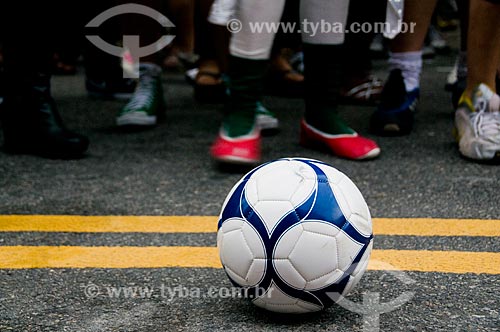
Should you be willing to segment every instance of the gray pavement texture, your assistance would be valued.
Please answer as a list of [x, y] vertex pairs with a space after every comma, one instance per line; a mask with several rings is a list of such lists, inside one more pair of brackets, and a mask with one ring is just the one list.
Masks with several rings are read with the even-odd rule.
[[[54, 82], [54, 93], [68, 126], [89, 136], [91, 140], [91, 148], [85, 159], [74, 161], [44, 160], [31, 156], [0, 155], [0, 213], [79, 214], [216, 215], [226, 194], [243, 173], [223, 173], [210, 160], [208, 149], [217, 132], [221, 117], [221, 105], [197, 105], [192, 99], [192, 91], [180, 76], [166, 77], [166, 97], [168, 101], [166, 120], [153, 130], [136, 133], [125, 133], [114, 130], [114, 118], [123, 103], [114, 101], [96, 101], [88, 98], [83, 86], [83, 79], [81, 75], [74, 77], [55, 77]], [[383, 150], [381, 157], [373, 162], [357, 162], [339, 159], [323, 151], [308, 150], [298, 144], [299, 121], [303, 111], [303, 102], [299, 99], [267, 98], [266, 105], [277, 113], [281, 121], [281, 131], [277, 136], [263, 138], [263, 161], [296, 156], [320, 159], [343, 171], [356, 183], [366, 198], [375, 217], [432, 217], [499, 218], [500, 212], [498, 206], [499, 172], [497, 166], [478, 164], [461, 158], [452, 134], [453, 125], [449, 94], [442, 90], [447, 72], [454, 60], [450, 57], [441, 58], [427, 64], [423, 75], [422, 98], [414, 132], [410, 136], [395, 138], [375, 138]], [[367, 136], [369, 116], [374, 109], [370, 107], [343, 106], [340, 111], [356, 130]], [[382, 77], [384, 67], [380, 64]]]
[[[54, 77], [54, 94], [68, 126], [89, 136], [92, 145], [85, 159], [74, 161], [45, 160], [35, 157], [0, 154], [0, 214], [153, 215], [217, 215], [226, 194], [243, 173], [222, 171], [211, 162], [207, 152], [221, 121], [221, 105], [199, 105], [192, 100], [192, 91], [179, 74], [166, 74], [165, 95], [168, 101], [167, 119], [153, 130], [137, 133], [122, 133], [114, 129], [114, 118], [123, 102], [89, 100], [84, 89], [83, 74], [72, 77]], [[124, 269], [43, 270], [0, 270], [0, 331], [233, 331], [362, 331], [363, 317], [337, 306], [317, 315], [294, 317], [284, 317], [259, 310], [244, 300], [203, 296], [197, 298], [158, 296], [160, 286], [198, 288], [204, 293], [211, 287], [228, 287], [229, 283], [222, 270], [204, 269]], [[264, 161], [285, 157], [299, 156], [323, 160], [343, 171], [356, 183], [366, 198], [374, 217], [500, 218], [500, 167], [469, 162], [460, 157], [452, 135], [452, 110], [449, 96], [443, 89], [446, 76], [454, 61], [453, 56], [442, 56], [426, 62], [422, 80], [422, 97], [415, 130], [410, 136], [398, 138], [376, 138], [383, 151], [379, 160], [361, 163], [339, 159], [324, 152], [307, 150], [298, 145], [298, 126], [304, 105], [300, 99], [266, 98], [266, 105], [277, 113], [281, 122], [281, 133], [264, 139]], [[415, 282], [410, 285], [402, 283], [389, 273], [369, 271], [350, 299], [360, 303], [367, 292], [380, 292], [382, 304], [406, 292], [415, 292], [413, 298], [400, 308], [380, 316], [380, 331], [500, 331], [500, 275], [421, 273], [406, 273]], [[60, 245], [109, 246], [124, 245], [143, 246], [172, 245], [215, 246], [214, 234], [76, 234], [0, 233], [0, 245]], [[377, 249], [418, 249], [499, 252], [499, 238], [381, 237], [374, 242]], [[146, 298], [108, 298], [104, 293], [94, 298], [86, 296], [85, 291], [90, 283], [103, 290], [108, 286], [147, 286], [155, 289], [154, 297]], [[342, 106], [340, 112], [361, 134], [366, 134], [371, 107]], [[382, 78], [387, 75], [385, 62], [376, 62], [376, 71]]]

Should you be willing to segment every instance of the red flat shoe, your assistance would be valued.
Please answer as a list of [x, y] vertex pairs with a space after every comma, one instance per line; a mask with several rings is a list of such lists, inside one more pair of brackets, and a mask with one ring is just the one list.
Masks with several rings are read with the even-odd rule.
[[261, 153], [260, 144], [261, 138], [260, 131], [256, 130], [249, 134], [238, 138], [233, 138], [226, 136], [222, 130], [220, 130], [219, 134], [212, 146], [210, 152], [213, 159], [220, 162], [234, 164], [246, 164], [250, 165], [260, 163]]
[[353, 160], [361, 160], [372, 159], [376, 157], [380, 154], [380, 149], [374, 141], [361, 136], [356, 133], [352, 134], [334, 135], [325, 133], [309, 125], [302, 119], [301, 124], [300, 144], [304, 146], [310, 146], [320, 145], [328, 147], [332, 153], [340, 157]]

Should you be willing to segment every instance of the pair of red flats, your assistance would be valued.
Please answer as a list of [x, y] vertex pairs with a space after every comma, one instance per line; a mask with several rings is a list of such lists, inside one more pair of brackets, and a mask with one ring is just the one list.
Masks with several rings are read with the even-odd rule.
[[[334, 155], [347, 159], [356, 160], [365, 160], [377, 157], [380, 153], [380, 149], [374, 141], [361, 136], [356, 133], [343, 135], [333, 135], [325, 133], [311, 126], [302, 119], [301, 126], [300, 141], [301, 145], [309, 147], [325, 147], [331, 151]], [[255, 164], [260, 162], [261, 156], [261, 136], [259, 128], [255, 128], [251, 133], [245, 136], [236, 138], [230, 138], [221, 130], [210, 151], [213, 159], [220, 162], [238, 164]]]

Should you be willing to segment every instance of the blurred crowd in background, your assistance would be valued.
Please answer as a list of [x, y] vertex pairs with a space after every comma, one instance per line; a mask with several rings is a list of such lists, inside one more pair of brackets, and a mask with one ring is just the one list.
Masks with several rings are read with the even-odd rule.
[[[193, 86], [193, 98], [199, 103], [219, 103], [224, 105], [224, 118], [210, 151], [214, 160], [224, 163], [255, 164], [261, 161], [261, 136], [263, 132], [275, 132], [280, 128], [277, 113], [264, 105], [261, 98], [267, 94], [305, 99], [305, 111], [301, 126], [300, 143], [306, 147], [322, 146], [336, 156], [354, 160], [373, 159], [382, 152], [376, 142], [357, 133], [338, 115], [338, 104], [372, 105], [374, 111], [369, 121], [372, 134], [387, 136], [407, 135], [411, 133], [420, 97], [420, 77], [424, 59], [455, 52], [444, 37], [448, 31], [460, 31], [460, 46], [454, 66], [443, 86], [449, 92], [455, 115], [456, 136], [461, 154], [473, 160], [487, 161], [500, 159], [500, 99], [497, 94], [500, 63], [500, 3], [495, 0], [405, 0], [403, 22], [416, 22], [416, 30], [387, 38], [381, 33], [331, 34], [312, 37], [297, 32], [257, 33], [250, 31], [249, 22], [300, 22], [305, 18], [311, 21], [345, 22], [385, 22], [391, 9], [397, 11], [399, 1], [374, 0], [369, 2], [358, 0], [149, 0], [136, 2], [164, 14], [176, 26], [166, 31], [156, 21], [141, 15], [121, 15], [110, 19], [97, 28], [85, 28], [86, 24], [102, 12], [127, 2], [108, 0], [94, 3], [51, 1], [2, 5], [0, 96], [1, 100], [0, 118], [3, 128], [5, 151], [12, 153], [27, 153], [53, 158], [80, 158], [89, 148], [88, 138], [71, 131], [64, 126], [50, 91], [51, 75], [75, 75], [83, 67], [87, 92], [94, 98], [125, 100], [123, 108], [117, 112], [116, 125], [120, 127], [154, 127], [169, 108], [164, 94], [162, 74], [168, 71], [183, 72], [187, 82]], [[84, 35], [94, 34], [120, 47], [125, 35], [140, 35], [141, 46], [153, 44], [166, 33], [177, 36], [169, 46], [136, 62], [134, 51], [124, 48], [120, 57], [106, 53], [88, 41]], [[372, 62], [374, 58], [388, 60], [388, 79], [372, 75]], [[242, 23], [242, 31], [232, 34], [226, 26], [232, 18]], [[138, 79], [124, 78], [123, 71], [138, 72]]]

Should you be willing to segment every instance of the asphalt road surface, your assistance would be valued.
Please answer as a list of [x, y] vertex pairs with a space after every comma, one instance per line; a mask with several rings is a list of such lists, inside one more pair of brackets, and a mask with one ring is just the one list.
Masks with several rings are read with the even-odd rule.
[[[101, 221], [110, 225], [109, 231], [86, 229], [85, 220], [64, 219], [39, 228], [36, 215], [109, 216], [178, 216], [183, 224], [198, 220], [189, 216], [209, 216], [215, 230], [215, 218], [228, 191], [241, 176], [242, 172], [222, 170], [210, 161], [208, 150], [221, 121], [221, 105], [199, 105], [192, 100], [192, 90], [178, 73], [165, 75], [165, 94], [168, 104], [166, 119], [153, 130], [135, 133], [124, 133], [114, 129], [114, 119], [123, 102], [89, 100], [81, 75], [54, 78], [54, 93], [68, 126], [90, 137], [91, 147], [85, 159], [74, 161], [45, 160], [35, 157], [0, 154], [0, 257], [0, 331], [231, 331], [375, 331], [377, 315], [360, 314], [340, 305], [319, 314], [291, 317], [263, 312], [244, 300], [228, 296], [229, 281], [213, 259], [215, 232], [191, 227], [168, 230], [148, 231], [149, 219], [131, 219], [130, 223], [117, 225], [112, 217]], [[396, 273], [372, 266], [349, 300], [361, 304], [366, 301], [386, 303], [409, 296], [377, 319], [381, 331], [500, 331], [500, 273], [499, 269], [500, 167], [474, 163], [460, 157], [452, 133], [452, 112], [449, 95], [443, 89], [446, 76], [455, 59], [450, 54], [426, 62], [422, 82], [422, 97], [415, 130], [410, 136], [399, 138], [376, 138], [382, 149], [382, 155], [376, 161], [356, 162], [339, 159], [324, 152], [304, 149], [298, 143], [298, 126], [304, 103], [299, 99], [268, 97], [265, 104], [277, 113], [281, 122], [279, 135], [264, 138], [263, 161], [296, 156], [320, 159], [343, 171], [356, 183], [365, 197], [375, 218], [390, 218], [396, 225], [375, 233], [375, 251], [381, 259], [396, 259], [403, 271]], [[360, 133], [367, 134], [371, 107], [341, 106], [341, 112]], [[385, 62], [376, 62], [376, 74], [386, 77]], [[415, 231], [399, 233], [391, 230], [404, 229], [405, 223], [415, 226]], [[156, 261], [151, 255], [158, 247], [165, 256]], [[89, 254], [91, 263], [81, 263], [77, 258]], [[207, 261], [195, 260], [199, 252], [207, 253]], [[458, 219], [438, 230], [444, 219]], [[135, 288], [138, 293], [115, 293]], [[78, 222], [83, 225], [81, 229], [72, 229]], [[4, 215], [23, 215], [8, 219]], [[181, 255], [178, 248], [189, 250]], [[418, 226], [423, 219], [425, 227]]]

